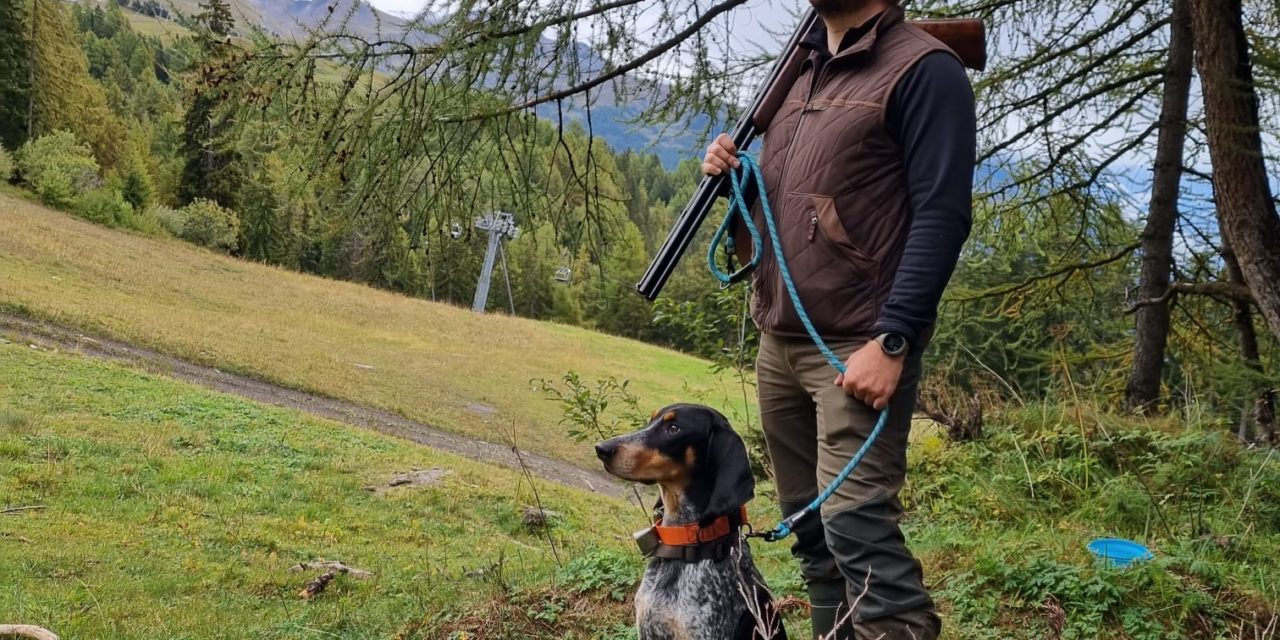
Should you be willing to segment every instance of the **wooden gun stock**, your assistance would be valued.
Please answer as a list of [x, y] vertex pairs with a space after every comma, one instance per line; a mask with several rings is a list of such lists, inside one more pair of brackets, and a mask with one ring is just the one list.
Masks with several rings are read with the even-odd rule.
[[909, 24], [921, 29], [949, 47], [966, 67], [978, 71], [985, 70], [987, 59], [985, 25], [980, 19], [939, 19], [935, 20], [918, 20], [908, 21]]
[[[755, 97], [745, 116], [735, 126], [731, 135], [738, 149], [746, 149], [757, 134], [765, 132], [799, 74], [802, 63], [809, 53], [798, 45], [819, 21], [812, 8], [804, 17], [774, 66], [761, 90]], [[655, 300], [692, 240], [716, 200], [726, 187], [726, 176], [704, 176], [641, 280], [636, 286], [638, 291], [649, 300]], [[986, 66], [985, 26], [979, 19], [947, 19], [943, 20], [920, 20], [907, 22], [930, 34], [951, 49], [966, 67], [980, 71]]]

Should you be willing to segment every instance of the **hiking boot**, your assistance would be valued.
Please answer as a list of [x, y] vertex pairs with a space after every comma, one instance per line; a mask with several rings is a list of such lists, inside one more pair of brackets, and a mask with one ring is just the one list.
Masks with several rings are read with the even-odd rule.
[[941, 630], [941, 621], [932, 607], [926, 607], [867, 620], [854, 623], [854, 637], [858, 640], [937, 640]]

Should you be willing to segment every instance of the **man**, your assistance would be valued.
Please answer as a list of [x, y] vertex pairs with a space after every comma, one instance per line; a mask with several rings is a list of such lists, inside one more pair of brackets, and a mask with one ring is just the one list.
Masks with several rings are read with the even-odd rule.
[[[895, 0], [811, 0], [823, 23], [803, 43], [811, 51], [802, 72], [764, 138], [760, 161], [788, 266], [813, 325], [848, 367], [839, 377], [809, 339], [779, 277], [771, 246], [766, 246], [753, 280], [752, 316], [762, 334], [756, 375], [762, 420], [784, 516], [798, 511], [828, 484], [870, 434], [880, 409], [889, 408], [889, 422], [863, 462], [823, 507], [821, 520], [812, 517], [797, 530], [792, 552], [799, 559], [810, 596], [815, 637], [827, 637], [844, 617], [836, 638], [926, 640], [939, 636], [941, 623], [923, 582], [920, 564], [908, 550], [898, 523], [904, 511], [897, 495], [905, 479], [907, 440], [921, 372], [921, 355], [931, 334], [939, 301], [969, 231], [976, 133], [973, 93], [961, 63], [945, 45], [906, 23]], [[739, 166], [732, 139], [722, 134], [709, 147], [701, 168], [713, 176]], [[762, 227], [761, 207], [753, 212]]]

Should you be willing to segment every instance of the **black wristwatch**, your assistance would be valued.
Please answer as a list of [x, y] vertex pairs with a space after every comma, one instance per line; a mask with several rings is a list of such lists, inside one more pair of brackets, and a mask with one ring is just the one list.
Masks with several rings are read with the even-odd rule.
[[894, 357], [905, 355], [908, 350], [908, 342], [904, 336], [900, 334], [891, 332], [887, 332], [874, 337], [885, 354]]

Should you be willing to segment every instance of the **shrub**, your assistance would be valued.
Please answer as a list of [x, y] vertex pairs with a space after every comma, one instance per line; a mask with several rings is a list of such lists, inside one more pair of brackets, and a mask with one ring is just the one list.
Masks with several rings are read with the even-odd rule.
[[223, 207], [212, 201], [201, 199], [197, 199], [183, 209], [184, 217], [180, 237], [194, 243], [225, 253], [229, 253], [237, 249], [238, 225], [238, 217], [234, 211]]
[[181, 210], [162, 205], [154, 205], [146, 210], [146, 215], [157, 223], [160, 227], [171, 235], [177, 237], [182, 237], [186, 218], [185, 213]]
[[14, 165], [13, 160], [9, 153], [5, 150], [3, 146], [0, 146], [0, 182], [6, 182], [10, 180], [13, 174]]
[[104, 187], [100, 187], [86, 192], [75, 199], [74, 206], [74, 212], [88, 220], [111, 227], [131, 227], [132, 220], [135, 216], [133, 208], [122, 196], [118, 190]]
[[18, 172], [22, 180], [29, 185], [46, 204], [65, 208], [74, 205], [76, 197], [100, 186], [99, 167], [88, 147], [78, 142], [70, 132], [60, 131], [28, 142], [21, 147], [16, 156]]

